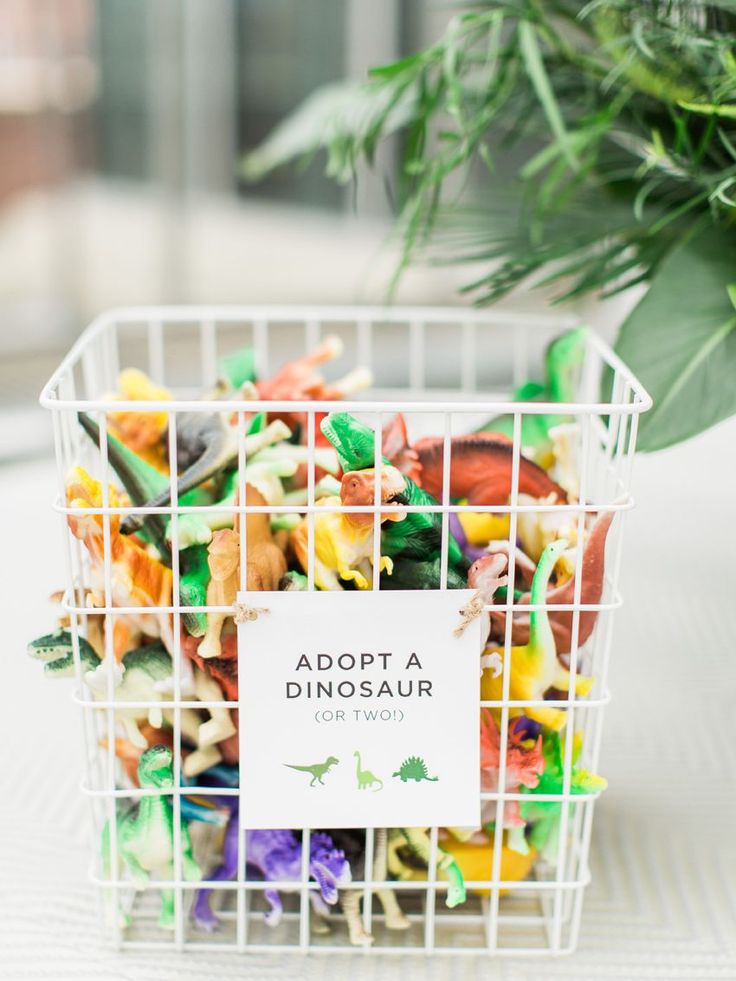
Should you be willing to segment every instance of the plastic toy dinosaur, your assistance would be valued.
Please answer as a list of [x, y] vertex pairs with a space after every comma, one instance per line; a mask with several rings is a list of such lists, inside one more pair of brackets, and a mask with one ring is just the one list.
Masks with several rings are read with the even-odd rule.
[[[505, 791], [517, 794], [519, 787], [534, 788], [538, 786], [545, 765], [541, 734], [535, 740], [528, 737], [529, 721], [518, 717], [509, 723], [506, 750]], [[493, 792], [499, 789], [500, 754], [500, 732], [491, 712], [482, 707], [480, 723], [480, 742], [481, 788], [482, 792]], [[518, 800], [505, 800], [502, 825], [506, 828], [523, 828], [526, 822], [521, 816]], [[497, 805], [495, 801], [482, 801], [481, 822], [485, 825], [496, 820]]]
[[[388, 830], [379, 827], [374, 833], [373, 869], [372, 880], [376, 885], [375, 890], [384, 912], [384, 923], [387, 929], [401, 931], [409, 929], [411, 923], [400, 908], [394, 890], [388, 886], [387, 849]], [[339, 904], [345, 917], [351, 945], [366, 946], [374, 943], [374, 937], [365, 929], [361, 913], [361, 903], [364, 893], [364, 889], [350, 888], [340, 892]], [[352, 872], [353, 879], [365, 877], [366, 841], [365, 832], [355, 829], [330, 830], [330, 835], [335, 845], [344, 853]], [[313, 920], [315, 932], [328, 931], [327, 923]], [[322, 910], [315, 904], [316, 910], [324, 915], [328, 910]]]
[[[608, 533], [616, 512], [605, 512], [598, 517], [591, 529], [583, 550], [580, 604], [595, 605], [600, 603], [603, 590], [605, 567], [605, 548]], [[563, 611], [550, 611], [547, 615], [559, 657], [570, 652], [573, 618], [573, 610]], [[561, 585], [546, 591], [546, 604], [574, 604], [576, 574]], [[516, 645], [529, 643], [531, 615], [516, 611], [512, 619], [512, 643]], [[578, 646], [582, 646], [592, 634], [598, 615], [597, 611], [584, 610], [579, 612]], [[505, 639], [506, 613], [501, 610], [490, 612], [491, 627], [490, 638], [493, 643], [503, 643]], [[531, 593], [524, 593], [515, 601], [522, 604], [531, 603]]]
[[[359, 751], [355, 751], [354, 756], [356, 760], [356, 768], [357, 788], [361, 790], [368, 788], [373, 789], [375, 792], [383, 789], [383, 781], [369, 770], [362, 768], [361, 759], [361, 755]], [[380, 786], [373, 786], [378, 783]]]
[[[545, 382], [527, 381], [514, 394], [514, 401], [572, 402], [576, 400], [576, 381], [584, 359], [588, 330], [584, 327], [579, 327], [562, 334], [551, 342], [545, 354]], [[521, 445], [532, 451], [535, 461], [546, 468], [553, 462], [550, 429], [568, 421], [570, 417], [552, 413], [535, 415], [526, 414], [522, 416], [521, 429]], [[481, 431], [506, 434], [509, 438], [513, 436], [513, 415], [509, 414], [492, 419], [482, 427]]]
[[[507, 504], [511, 493], [512, 477], [513, 445], [506, 437], [489, 433], [457, 435], [451, 439], [450, 496], [453, 500], [466, 499], [468, 504], [482, 506]], [[440, 437], [426, 437], [413, 444], [421, 469], [421, 487], [438, 499], [442, 497], [444, 440]], [[567, 503], [567, 495], [563, 488], [549, 477], [545, 470], [520, 453], [518, 491], [537, 499], [553, 496], [561, 503]]]
[[[212, 532], [208, 522], [196, 514], [179, 515], [178, 525], [179, 551], [179, 583], [180, 603], [184, 606], [204, 606], [206, 602], [206, 591], [209, 574], [206, 551], [202, 544], [210, 540]], [[169, 480], [108, 432], [107, 437], [108, 460], [120, 479], [134, 506], [141, 506], [169, 486]], [[166, 515], [152, 514], [144, 516], [140, 535], [155, 546], [163, 563], [171, 566], [171, 520]], [[186, 628], [193, 636], [201, 636], [207, 627], [205, 614], [183, 612], [182, 619]], [[199, 487], [179, 497], [180, 505], [204, 505], [212, 503], [212, 495]], [[79, 413], [78, 417], [81, 425], [95, 445], [99, 445], [100, 431], [97, 422], [86, 413]], [[232, 521], [231, 515], [218, 515], [219, 520]]]
[[[431, 843], [426, 828], [402, 828], [389, 830], [388, 841], [388, 868], [391, 874], [402, 881], [416, 879], [417, 865], [427, 868], [431, 860]], [[466, 898], [465, 882], [459, 866], [453, 857], [438, 846], [436, 852], [436, 871], [449, 881], [446, 898], [446, 907], [452, 908], [465, 902]]]
[[474, 619], [478, 616], [481, 659], [481, 666], [491, 666], [493, 655], [484, 653], [490, 630], [490, 616], [485, 607], [491, 603], [496, 592], [508, 582], [505, 573], [508, 561], [505, 554], [490, 554], [478, 559], [469, 570], [467, 583], [468, 587], [476, 590], [475, 594], [460, 612], [462, 620], [455, 633], [460, 635]]
[[[127, 867], [137, 890], [145, 887], [150, 877], [171, 881], [174, 877], [174, 830], [173, 809], [170, 796], [165, 793], [141, 797], [137, 808], [119, 814], [116, 823], [118, 856]], [[138, 781], [141, 788], [168, 790], [174, 786], [171, 749], [164, 746], [156, 746], [143, 752], [138, 767]], [[182, 874], [186, 881], [199, 881], [202, 873], [194, 859], [187, 824], [182, 820], [180, 827]], [[174, 929], [174, 889], [163, 887], [161, 891], [161, 905], [159, 925], [162, 929]], [[104, 825], [102, 836], [103, 877], [110, 879], [112, 875], [111, 831], [109, 822]]]
[[[329, 401], [342, 399], [351, 394], [368, 387], [372, 382], [371, 372], [364, 368], [357, 368], [335, 382], [326, 382], [316, 369], [320, 365], [340, 357], [344, 349], [343, 341], [338, 335], [328, 335], [314, 350], [303, 357], [288, 361], [272, 378], [255, 381], [257, 399], [274, 401], [311, 400]], [[275, 417], [285, 419], [289, 425], [304, 428], [304, 416], [292, 413], [277, 413]]]
[[[173, 724], [172, 710], [160, 709], [156, 703], [169, 699], [165, 685], [172, 676], [172, 658], [159, 642], [129, 651], [123, 658], [124, 676], [115, 691], [115, 715], [129, 741], [143, 751], [149, 744], [139, 728], [139, 723], [145, 723], [160, 730], [164, 719]], [[210, 719], [203, 722], [198, 712], [192, 709], [180, 709], [181, 732], [197, 749], [186, 756], [183, 768], [186, 775], [194, 775], [219, 762], [223, 756], [215, 745], [235, 735], [235, 728], [226, 708], [209, 708]], [[69, 631], [60, 630], [31, 641], [26, 650], [30, 656], [45, 662], [44, 673], [52, 677], [72, 677], [74, 673], [73, 640]], [[182, 685], [182, 696], [194, 695], [200, 699], [214, 702], [222, 701], [222, 690], [201, 671], [194, 671], [190, 686]], [[78, 638], [80, 661], [85, 680], [104, 680], [99, 656], [85, 638]], [[103, 685], [89, 689], [97, 700], [106, 698], [108, 689]]]
[[[554, 861], [559, 843], [559, 826], [563, 803], [559, 801], [547, 801], [534, 799], [536, 795], [562, 795], [564, 788], [564, 746], [559, 734], [555, 732], [544, 733], [543, 743], [544, 769], [536, 786], [522, 788], [522, 793], [528, 794], [528, 798], [520, 803], [521, 818], [532, 825], [528, 838], [529, 844], [538, 850], [547, 861]], [[582, 732], [576, 732], [573, 738], [573, 748], [571, 756], [570, 791], [571, 795], [598, 794], [607, 788], [607, 781], [602, 777], [578, 766], [577, 762], [582, 749]]]
[[[531, 591], [531, 602], [543, 608], [530, 612], [530, 635], [527, 645], [511, 647], [509, 663], [509, 699], [521, 701], [542, 700], [549, 688], [568, 689], [570, 675], [557, 659], [554, 638], [545, 605], [545, 598], [549, 579], [560, 554], [567, 546], [567, 541], [560, 539], [550, 544], [542, 555], [533, 579]], [[566, 712], [560, 709], [541, 707], [524, 707], [523, 714], [553, 729], [560, 729], [566, 722]], [[481, 692], [483, 700], [500, 700], [503, 695], [503, 675], [493, 676], [486, 670], [481, 681]], [[574, 691], [579, 695], [587, 694], [593, 683], [593, 679], [579, 675], [575, 678]], [[512, 714], [519, 714], [519, 710], [512, 710]]]
[[[382, 531], [382, 549], [393, 558], [400, 556], [421, 561], [434, 560], [440, 552], [442, 535], [442, 521], [440, 512], [408, 513], [404, 521], [387, 525]], [[359, 422], [347, 412], [332, 412], [321, 421], [321, 430], [337, 451], [339, 461], [344, 471], [364, 470], [374, 466], [375, 436], [373, 430]], [[404, 488], [394, 499], [399, 503], [414, 506], [438, 506], [437, 500], [425, 490], [417, 486], [409, 477], [403, 475]], [[459, 571], [465, 572], [469, 565], [455, 539], [448, 535], [448, 557], [450, 565]], [[383, 463], [387, 465], [391, 462], [384, 458]]]
[[[341, 580], [354, 582], [358, 589], [370, 589], [372, 585], [374, 520], [372, 513], [353, 513], [337, 510], [314, 513], [314, 575], [317, 588], [324, 590], [343, 590]], [[374, 503], [374, 469], [345, 473], [342, 479], [340, 497], [328, 497], [316, 502], [323, 507], [338, 508], [342, 505], [351, 506], [370, 505]], [[381, 504], [392, 503], [403, 487], [403, 479], [395, 468], [385, 465], [381, 470]], [[305, 572], [308, 568], [309, 524], [305, 518], [291, 534], [291, 543], [298, 560]], [[402, 512], [381, 512], [381, 522], [400, 522], [407, 517]], [[389, 556], [381, 555], [379, 568], [391, 574], [394, 564]]]
[[[112, 604], [117, 606], [136, 607], [142, 612], [128, 614], [127, 618], [145, 635], [156, 638], [160, 637], [170, 652], [174, 648], [170, 615], [165, 613], [145, 614], [145, 606], [170, 606], [172, 597], [172, 571], [154, 557], [138, 542], [120, 534], [120, 515], [110, 514], [109, 523]], [[104, 605], [104, 549], [103, 516], [99, 514], [69, 514], [67, 520], [72, 533], [83, 542], [90, 556], [91, 566], [90, 578], [96, 605]], [[102, 486], [80, 466], [70, 472], [66, 484], [66, 503], [73, 508], [101, 508], [103, 503]], [[109, 506], [120, 507], [122, 502], [115, 488], [109, 485]], [[124, 651], [117, 647], [115, 651], [116, 658], [119, 662]]]
[[[277, 590], [279, 582], [288, 569], [282, 550], [274, 543], [271, 533], [268, 514], [264, 512], [246, 513], [246, 587], [248, 591]], [[240, 587], [240, 534], [233, 529], [224, 529], [215, 533], [208, 548], [209, 556], [210, 580], [207, 591], [207, 606], [232, 607]], [[203, 658], [219, 657], [221, 653], [221, 632], [225, 621], [230, 614], [223, 612], [209, 612], [207, 616], [207, 630], [197, 650], [198, 655]], [[246, 484], [246, 506], [265, 506], [265, 499], [255, 488]]]
[[[168, 423], [168, 413], [164, 411], [158, 412], [128, 411], [113, 411], [108, 414], [109, 424], [125, 445], [138, 454], [153, 466], [165, 469], [165, 463], [162, 439]], [[113, 397], [128, 401], [170, 401], [172, 396], [169, 390], [157, 385], [141, 370], [134, 368], [127, 368], [120, 372], [118, 379], [118, 395]]]
[[[391, 576], [382, 573], [380, 586], [382, 590], [387, 589], [406, 590], [441, 589], [441, 559], [438, 555], [434, 560], [416, 561], [406, 558], [398, 558], [394, 560]], [[447, 589], [466, 589], [466, 581], [464, 576], [448, 565], [447, 574]]]
[[324, 786], [323, 776], [327, 775], [332, 767], [338, 765], [339, 761], [335, 756], [328, 756], [324, 762], [310, 765], [302, 765], [284, 764], [285, 766], [298, 771], [309, 773], [312, 777], [309, 786], [313, 786], [317, 783]]
[[[182, 413], [177, 418], [177, 467], [179, 471], [177, 483], [178, 494], [182, 495], [233, 466], [237, 463], [239, 454], [237, 428], [229, 424], [222, 415], [208, 415], [201, 413]], [[246, 459], [256, 454], [259, 450], [288, 438], [292, 433], [281, 420], [276, 420], [260, 430], [244, 437]], [[145, 507], [162, 507], [170, 504], [170, 487], [167, 481], [167, 487], [145, 503]], [[123, 534], [130, 534], [140, 528], [144, 520], [141, 515], [128, 515], [120, 528]]]
[[[450, 473], [450, 499], [466, 499], [469, 505], [503, 505], [507, 503], [511, 490], [513, 444], [506, 435], [492, 433], [473, 433], [451, 437], [450, 443], [451, 464]], [[383, 432], [383, 451], [393, 464], [430, 494], [439, 500], [442, 496], [444, 445], [444, 437], [424, 437], [410, 446], [404, 417], [399, 414]], [[563, 488], [552, 480], [542, 468], [521, 454], [519, 462], [519, 493], [525, 493], [535, 498], [545, 498], [552, 493], [561, 502], [567, 502], [567, 495]]]
[[[266, 880], [275, 882], [292, 880], [298, 883], [301, 879], [302, 843], [290, 830], [248, 830], [246, 834], [246, 859], [249, 865], [259, 870]], [[318, 903], [333, 905], [338, 901], [338, 889], [351, 883], [351, 869], [343, 853], [335, 848], [329, 835], [321, 832], [315, 832], [310, 837], [309, 876], [319, 884], [319, 897], [316, 901], [319, 910], [323, 910], [325, 906]], [[280, 921], [282, 913], [281, 900], [277, 889], [265, 889], [264, 897], [272, 908], [263, 916], [268, 926], [276, 926]]]
[[[228, 816], [223, 842], [221, 863], [208, 873], [206, 881], [229, 881], [236, 877], [238, 868], [239, 812], [238, 798], [234, 796], [217, 796], [208, 794], [207, 799], [227, 810]], [[218, 929], [220, 921], [211, 906], [212, 889], [204, 887], [198, 890], [190, 912], [194, 924], [201, 930], [212, 932]]]

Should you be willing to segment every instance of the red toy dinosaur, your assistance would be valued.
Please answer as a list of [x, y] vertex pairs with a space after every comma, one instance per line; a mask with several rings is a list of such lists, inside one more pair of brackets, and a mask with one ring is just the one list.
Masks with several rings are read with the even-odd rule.
[[[616, 512], [610, 511], [599, 516], [592, 527], [583, 551], [580, 604], [599, 604], [602, 595], [605, 566], [605, 546], [608, 532]], [[558, 657], [570, 652], [573, 616], [572, 611], [549, 611], [548, 618], [554, 635]], [[547, 590], [546, 599], [549, 604], [573, 604], [576, 574], [560, 586]], [[518, 612], [513, 614], [512, 645], [523, 645], [529, 642], [529, 616]], [[500, 610], [490, 612], [491, 628], [489, 642], [504, 644], [506, 613]], [[591, 635], [598, 615], [597, 611], [580, 611], [579, 616], [578, 646], [582, 645]], [[530, 593], [526, 592], [517, 602], [523, 604], [530, 603]]]
[[[507, 505], [511, 490], [513, 443], [506, 436], [496, 433], [472, 433], [451, 438], [451, 452], [450, 497], [454, 499], [466, 498], [470, 505]], [[405, 422], [402, 416], [397, 416], [383, 431], [383, 452], [395, 466], [440, 501], [442, 493], [444, 442], [443, 437], [424, 437], [409, 447]], [[560, 503], [567, 503], [567, 493], [540, 467], [521, 454], [519, 464], [519, 492], [538, 499], [552, 497]]]

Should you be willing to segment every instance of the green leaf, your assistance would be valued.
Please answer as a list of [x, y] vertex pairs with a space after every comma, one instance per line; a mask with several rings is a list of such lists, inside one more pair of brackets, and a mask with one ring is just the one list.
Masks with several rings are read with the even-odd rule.
[[731, 297], [736, 276], [736, 232], [715, 225], [688, 237], [661, 262], [646, 294], [622, 325], [616, 345], [617, 352], [636, 374], [653, 397], [654, 407], [640, 418], [638, 449], [651, 452], [692, 436], [736, 412], [736, 315]]
[[677, 104], [681, 107], [690, 111], [711, 116], [715, 116], [736, 119], [736, 105], [730, 104], [724, 104], [700, 103], [678, 100]]
[[577, 170], [579, 164], [571, 145], [553, 89], [546, 72], [535, 29], [529, 21], [521, 21], [518, 28], [520, 45], [527, 72], [547, 118], [549, 125], [569, 163], [573, 170]]

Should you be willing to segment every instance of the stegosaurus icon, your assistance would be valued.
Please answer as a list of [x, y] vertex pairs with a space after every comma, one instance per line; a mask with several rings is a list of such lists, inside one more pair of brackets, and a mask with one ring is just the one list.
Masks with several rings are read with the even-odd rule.
[[426, 763], [421, 757], [415, 756], [409, 756], [401, 765], [397, 771], [392, 774], [392, 777], [399, 777], [403, 783], [411, 779], [417, 782], [424, 780], [433, 782], [439, 780], [437, 776], [429, 777]]

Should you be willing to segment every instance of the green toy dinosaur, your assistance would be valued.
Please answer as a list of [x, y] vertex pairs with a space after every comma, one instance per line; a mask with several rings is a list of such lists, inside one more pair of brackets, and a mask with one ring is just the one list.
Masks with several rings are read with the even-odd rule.
[[[118, 857], [126, 864], [136, 889], [144, 889], [149, 879], [172, 880], [174, 876], [174, 822], [171, 796], [164, 793], [141, 797], [137, 807], [119, 811], [116, 824]], [[164, 746], [155, 746], [143, 752], [137, 770], [140, 787], [146, 789], [170, 790], [174, 785], [172, 750]], [[200, 881], [202, 877], [200, 869], [193, 857], [192, 846], [186, 821], [180, 820], [180, 840], [183, 878], [187, 881]], [[161, 887], [161, 903], [159, 926], [163, 929], [173, 929], [175, 924], [174, 889]], [[112, 867], [110, 821], [103, 827], [101, 847], [104, 878], [109, 879], [119, 874]], [[129, 925], [129, 917], [123, 913], [123, 926]]]
[[[422, 828], [400, 828], [389, 830], [388, 847], [388, 868], [392, 875], [401, 880], [415, 879], [417, 868], [428, 867], [431, 861], [431, 842], [426, 830]], [[466, 889], [463, 874], [454, 857], [438, 846], [436, 850], [436, 870], [448, 878], [448, 886], [446, 898], [446, 907], [451, 908], [466, 902]]]
[[[168, 699], [173, 668], [171, 656], [160, 643], [153, 643], [128, 652], [122, 659], [124, 674], [114, 693], [116, 719], [124, 730], [126, 738], [135, 746], [144, 750], [148, 744], [138, 728], [139, 723], [146, 721], [154, 728], [160, 729], [166, 720], [170, 725], [174, 719], [171, 710], [160, 708], [157, 703]], [[233, 735], [235, 731], [228, 709], [211, 706], [207, 711], [211, 717], [204, 722], [198, 711], [190, 708], [179, 709], [181, 733], [196, 748], [187, 755], [183, 768], [186, 776], [193, 776], [221, 761], [222, 756], [216, 744]], [[44, 674], [55, 678], [72, 677], [74, 673], [73, 640], [69, 631], [61, 629], [30, 642], [26, 652], [35, 659], [44, 661]], [[196, 668], [191, 678], [180, 677], [182, 698], [192, 695], [202, 700], [217, 701], [223, 697], [219, 686], [213, 698], [211, 678]], [[100, 658], [89, 642], [80, 635], [78, 642], [82, 672], [86, 679], [100, 666]], [[107, 689], [105, 685], [100, 690], [90, 687], [92, 694], [96, 699], [107, 697]], [[182, 660], [190, 667], [189, 659]]]
[[[519, 402], [574, 402], [576, 398], [575, 386], [579, 370], [584, 358], [588, 330], [583, 326], [564, 332], [552, 341], [545, 352], [545, 382], [527, 381], [514, 393], [513, 400]], [[527, 450], [532, 450], [535, 461], [543, 466], [549, 465], [552, 446], [549, 430], [570, 420], [569, 416], [548, 413], [537, 415], [523, 415], [521, 425], [521, 445]], [[498, 432], [513, 438], [514, 417], [511, 413], [493, 418], [481, 427], [480, 432]]]
[[340, 762], [335, 756], [328, 756], [324, 762], [311, 765], [303, 765], [283, 764], [286, 766], [295, 770], [312, 774], [312, 779], [309, 786], [314, 786], [315, 782], [324, 785], [322, 778], [329, 772], [331, 768]]
[[[528, 843], [538, 851], [548, 861], [554, 861], [559, 843], [559, 828], [563, 804], [558, 801], [542, 801], [534, 799], [536, 795], [549, 795], [562, 794], [564, 786], [564, 744], [558, 732], [546, 731], [543, 737], [544, 768], [535, 787], [522, 786], [520, 790], [529, 798], [520, 803], [520, 812], [523, 819], [531, 825], [527, 838]], [[602, 777], [575, 765], [582, 748], [582, 732], [574, 737], [570, 783], [571, 795], [598, 794], [607, 788], [607, 781]]]
[[[410, 590], [441, 589], [441, 560], [439, 556], [433, 560], [417, 561], [406, 558], [397, 559], [394, 563], [393, 571], [390, 576], [385, 573], [381, 574], [380, 589]], [[466, 578], [451, 567], [447, 568], [447, 589], [463, 589], [467, 588]]]
[[[400, 522], [386, 522], [382, 532], [382, 551], [393, 558], [400, 556], [416, 560], [435, 560], [441, 548], [442, 528], [441, 514], [437, 512], [408, 513], [406, 519]], [[375, 463], [375, 436], [373, 430], [361, 423], [347, 412], [333, 412], [326, 416], [320, 424], [322, 432], [336, 450], [341, 467], [345, 472], [372, 468]], [[394, 498], [393, 502], [413, 506], [439, 506], [435, 499], [404, 474], [404, 492]], [[468, 571], [469, 564], [455, 538], [448, 532], [448, 558], [450, 566], [462, 572]], [[382, 457], [383, 464], [389, 465], [390, 461]]]

